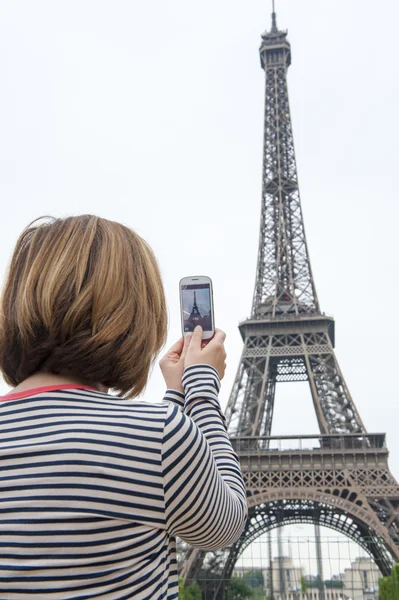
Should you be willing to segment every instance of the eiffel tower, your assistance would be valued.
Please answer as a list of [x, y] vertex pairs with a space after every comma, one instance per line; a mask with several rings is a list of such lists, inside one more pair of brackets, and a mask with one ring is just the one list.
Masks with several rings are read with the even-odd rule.
[[197, 304], [196, 295], [196, 291], [194, 291], [193, 305], [188, 320], [188, 322], [191, 326], [194, 329], [197, 324], [201, 322], [201, 315]]
[[[274, 528], [293, 523], [311, 523], [328, 527], [340, 532], [357, 542], [373, 558], [383, 574], [389, 574], [393, 561], [399, 561], [399, 486], [389, 470], [385, 434], [368, 434], [355, 405], [334, 352], [334, 319], [321, 311], [310, 264], [301, 207], [287, 86], [287, 71], [291, 61], [291, 50], [286, 31], [278, 30], [273, 0], [272, 28], [262, 35], [260, 54], [261, 65], [266, 74], [263, 159], [263, 182], [257, 270], [251, 317], [238, 325], [244, 344], [240, 364], [226, 410], [228, 429], [246, 481], [249, 515], [245, 530], [238, 541], [225, 550], [214, 553], [210, 564], [219, 565], [219, 575], [214, 583], [214, 598], [223, 598], [236, 561], [245, 548], [258, 537]], [[308, 381], [320, 432], [313, 436], [270, 437], [277, 382]], [[191, 548], [186, 555], [181, 574], [187, 584], [195, 580], [207, 561], [207, 551]]]
[[192, 319], [201, 316], [199, 311], [196, 299], [196, 293], [194, 290], [194, 297], [192, 309], [189, 318]]

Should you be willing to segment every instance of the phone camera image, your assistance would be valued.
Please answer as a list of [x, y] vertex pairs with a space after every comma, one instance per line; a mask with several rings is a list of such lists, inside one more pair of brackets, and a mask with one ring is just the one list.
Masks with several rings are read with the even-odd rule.
[[200, 325], [204, 331], [212, 331], [212, 322], [211, 305], [210, 288], [209, 284], [197, 284], [195, 285], [186, 285], [182, 287], [182, 299], [183, 321], [184, 333], [192, 332], [197, 325]]

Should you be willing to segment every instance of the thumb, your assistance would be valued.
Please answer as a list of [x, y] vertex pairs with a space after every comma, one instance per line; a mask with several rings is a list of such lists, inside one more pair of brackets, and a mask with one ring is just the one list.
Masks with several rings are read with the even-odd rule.
[[194, 330], [193, 334], [192, 335], [190, 346], [195, 350], [201, 350], [202, 334], [202, 327], [198, 325], [197, 325]]
[[184, 359], [187, 353], [188, 348], [189, 348], [192, 336], [192, 332], [188, 333], [184, 336], [184, 342], [183, 349], [181, 354], [181, 358]]

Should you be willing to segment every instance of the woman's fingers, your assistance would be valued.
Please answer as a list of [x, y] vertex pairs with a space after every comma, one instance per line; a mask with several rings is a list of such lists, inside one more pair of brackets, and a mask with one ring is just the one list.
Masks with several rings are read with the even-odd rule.
[[213, 341], [221, 343], [224, 343], [226, 336], [225, 332], [219, 329], [215, 329], [215, 334], [211, 341]]
[[171, 353], [175, 353], [179, 355], [180, 356], [182, 352], [183, 348], [183, 343], [184, 341], [182, 336], [177, 342], [170, 347], [167, 353], [167, 354]]
[[202, 340], [202, 331], [201, 327], [196, 327], [193, 333], [189, 347], [184, 360], [185, 366], [190, 366], [202, 364], [210, 365], [218, 371], [221, 377], [223, 377], [226, 366], [225, 364], [226, 354], [224, 346], [225, 333], [221, 330], [217, 330], [214, 337], [204, 346], [204, 340]]
[[184, 359], [187, 353], [188, 348], [190, 344], [192, 336], [192, 332], [188, 333], [184, 336], [183, 350], [182, 348], [181, 358], [183, 358]]
[[202, 349], [211, 342], [214, 341], [221, 343], [223, 343], [227, 335], [221, 330], [216, 328], [214, 337], [210, 340], [202, 340], [202, 329], [199, 325], [196, 333], [189, 332], [183, 337], [179, 338], [179, 340], [172, 345], [167, 352], [167, 354], [171, 353], [175, 353], [183, 358], [185, 357], [192, 338], [194, 337], [195, 342], [197, 346], [201, 346]]
[[201, 348], [202, 336], [203, 331], [201, 326], [197, 325], [194, 329], [191, 339], [191, 343], [194, 349], [199, 349]]

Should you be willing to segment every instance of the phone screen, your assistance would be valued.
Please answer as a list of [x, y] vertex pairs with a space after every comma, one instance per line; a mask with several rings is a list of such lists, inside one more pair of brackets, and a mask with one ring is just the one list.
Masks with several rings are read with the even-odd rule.
[[212, 331], [213, 326], [212, 322], [211, 305], [211, 298], [210, 285], [206, 283], [204, 284], [197, 284], [185, 285], [181, 286], [183, 318], [183, 324], [184, 332], [192, 332], [197, 325], [200, 325], [204, 331]]

